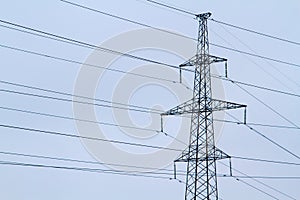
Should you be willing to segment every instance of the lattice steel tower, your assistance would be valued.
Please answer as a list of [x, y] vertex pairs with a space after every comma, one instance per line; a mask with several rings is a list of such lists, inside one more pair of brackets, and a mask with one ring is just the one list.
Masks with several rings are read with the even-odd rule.
[[195, 70], [193, 93], [193, 97], [192, 99], [161, 114], [162, 116], [167, 115], [172, 115], [191, 114], [191, 122], [189, 146], [179, 157], [175, 162], [187, 162], [186, 189], [185, 196], [185, 200], [209, 200], [218, 199], [216, 168], [216, 161], [220, 159], [229, 158], [231, 157], [215, 147], [215, 143], [213, 123], [213, 111], [220, 111], [229, 109], [246, 108], [246, 105], [239, 104], [218, 100], [212, 98], [210, 64], [217, 62], [226, 62], [226, 59], [213, 56], [209, 54], [209, 45], [208, 36], [207, 19], [212, 15], [210, 13], [195, 15], [199, 21], [198, 40], [196, 55], [181, 65], [180, 64], [180, 69], [183, 67], [194, 66]]

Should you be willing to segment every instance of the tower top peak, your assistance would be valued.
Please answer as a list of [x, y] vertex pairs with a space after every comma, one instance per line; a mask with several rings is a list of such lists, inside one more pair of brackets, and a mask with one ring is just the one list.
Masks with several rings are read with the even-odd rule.
[[209, 12], [205, 13], [198, 14], [197, 13], [196, 18], [201, 19], [207, 19], [213, 14]]

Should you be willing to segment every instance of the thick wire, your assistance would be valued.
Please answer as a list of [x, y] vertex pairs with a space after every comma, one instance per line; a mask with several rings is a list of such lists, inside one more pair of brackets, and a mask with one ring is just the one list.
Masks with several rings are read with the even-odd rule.
[[[268, 188], [276, 192], [289, 198], [290, 199], [297, 200], [297, 199], [287, 194], [286, 193], [279, 190], [261, 181], [254, 178], [248, 178], [250, 179], [261, 185], [263, 185], [263, 186]], [[240, 174], [243, 174], [241, 175], [249, 177], [246, 173], [242, 172], [239, 170], [233, 167], [231, 167], [228, 165], [222, 162], [218, 162], [221, 164], [224, 166], [225, 166], [232, 169]], [[261, 190], [257, 188], [259, 192], [260, 191], [261, 193]], [[250, 186], [249, 182], [248, 184], [246, 181], [247, 185], [249, 184], [249, 186]], [[235, 177], [233, 176], [232, 176], [233, 178]], [[237, 180], [236, 177], [235, 179]], [[251, 186], [252, 188], [252, 185]]]
[[[98, 104], [89, 102], [81, 101], [75, 101], [72, 99], [68, 99], [49, 96], [25, 92], [21, 92], [14, 90], [0, 89], [0, 92], [10, 93], [14, 94], [19, 95], [34, 97], [47, 99], [59, 101], [79, 103], [107, 108], [112, 108], [140, 112], [160, 115], [164, 111], [150, 108], [146, 107], [137, 106], [132, 104], [126, 104], [105, 100], [104, 101], [112, 105]], [[28, 88], [37, 90], [44, 91], [56, 94], [60, 94], [72, 97], [77, 96], [70, 94], [66, 93], [42, 88], [34, 87], [26, 85], [13, 83], [4, 81], [0, 81], [0, 83], [7, 83], [11, 85]], [[256, 126], [260, 126], [272, 128], [291, 129], [300, 129], [300, 128], [291, 126], [278, 125], [270, 124], [255, 123], [247, 122], [248, 125]], [[0, 108], [13, 111], [26, 112], [32, 114], [38, 114], [46, 116], [50, 116], [55, 117], [54, 114], [44, 113], [32, 111], [28, 111], [20, 109], [14, 108], [4, 107], [0, 107]], [[244, 124], [244, 122], [227, 120], [219, 119], [214, 119], [214, 121], [229, 123], [238, 124], [236, 125]], [[90, 122], [97, 123], [105, 125], [109, 125], [109, 123], [103, 122], [90, 121]], [[135, 128], [137, 127], [133, 127], [122, 125], [119, 127], [130, 128]], [[74, 120], [89, 122], [83, 119], [79, 119], [71, 118]], [[112, 104], [119, 104], [125, 107], [115, 106]], [[61, 118], [68, 118], [70, 117], [59, 116], [55, 116]], [[158, 130], [150, 129], [147, 131], [153, 131], [157, 132]], [[87, 98], [89, 100], [93, 100], [97, 101], [97, 99]], [[145, 129], [137, 128], [141, 130], [147, 130]], [[162, 132], [166, 135], [168, 133]], [[85, 98], [82, 95], [81, 98]], [[187, 115], [182, 117], [188, 117]], [[134, 107], [132, 108], [129, 107]]]
[[[89, 64], [73, 60], [60, 57], [54, 56], [48, 54], [44, 54], [36, 52], [18, 48], [1, 44], [0, 43], [0, 47], [10, 49], [15, 51], [19, 51], [25, 53], [27, 53], [33, 55], [45, 57], [51, 59], [77, 64], [89, 67], [94, 67], [102, 69], [109, 71], [137, 76], [141, 77], [154, 79], [179, 84], [179, 82], [177, 81], [167, 79], [158, 77], [141, 74], [129, 72], [112, 68], [105, 67], [97, 65]], [[293, 93], [274, 89], [256, 85], [255, 84], [247, 83], [236, 80], [232, 80], [232, 79], [228, 80], [228, 78], [222, 76], [216, 75], [212, 75], [213, 78], [215, 78], [230, 82], [233, 82], [237, 84], [244, 85], [249, 87], [253, 87], [258, 89], [265, 90], [272, 92], [286, 95], [300, 98], [300, 94]], [[76, 96], [77, 97], [83, 98], [87, 98], [88, 97]], [[191, 89], [190, 88], [186, 86], [187, 89]], [[104, 101], [102, 100], [95, 100], [98, 101]], [[0, 81], [4, 83], [6, 81]]]
[[230, 116], [232, 118], [240, 122], [240, 124], [244, 125], [245, 126], [257, 134], [270, 142], [284, 151], [289, 154], [298, 159], [300, 159], [300, 156], [299, 156], [286, 148], [281, 145], [273, 140], [266, 136], [262, 133], [250, 126], [250, 125], [243, 123], [238, 119], [232, 115], [227, 112], [225, 113]]
[[59, 132], [55, 131], [44, 130], [31, 128], [27, 127], [16, 126], [7, 124], [0, 124], [0, 127], [10, 129], [21, 130], [19, 131], [33, 132], [48, 135], [53, 135], [67, 137], [74, 138], [78, 138], [83, 139], [96, 141], [103, 142], [107, 142], [125, 145], [141, 147], [156, 149], [164, 150], [181, 152], [183, 150], [171, 148], [158, 146], [142, 144], [140, 143], [135, 143], [122, 141], [116, 140], [112, 140], [95, 137], [82, 136], [66, 133]]
[[[35, 32], [32, 35], [38, 36], [70, 44], [82, 47], [91, 48], [95, 50], [103, 51], [108, 53], [125, 56], [126, 57], [160, 65], [166, 66], [174, 68], [178, 68], [178, 66], [146, 58], [137, 56], [127, 53], [122, 52], [107, 48], [91, 44], [70, 38], [47, 32], [39, 30], [29, 27], [21, 25], [0, 19], [1, 23], [16, 27]], [[210, 45], [235, 52], [241, 53], [255, 57], [268, 60], [279, 63], [296, 67], [300, 67], [300, 64], [297, 64], [268, 57], [243, 51], [236, 49], [216, 44], [210, 43]], [[181, 36], [185, 38], [191, 39], [195, 41], [197, 41], [197, 39], [186, 36], [180, 34], [174, 33], [173, 35]], [[31, 32], [25, 31], [21, 31], [25, 33], [31, 34]], [[190, 71], [189, 70], [189, 69], [183, 68], [182, 70]], [[170, 31], [163, 30], [163, 32], [167, 32], [170, 33]], [[6, 28], [8, 27], [6, 26], [1, 26]], [[16, 30], [18, 30], [14, 28], [10, 29]], [[158, 29], [159, 31], [159, 28], [155, 28], [156, 30]]]
[[22, 92], [14, 90], [0, 89], [0, 92], [10, 93], [18, 95], [28, 96], [40, 98], [54, 100], [68, 102], [76, 103], [81, 104], [97, 106], [97, 107], [112, 108], [124, 110], [136, 111], [137, 112], [148, 113], [161, 114], [161, 112], [155, 111], [144, 110], [136, 108], [132, 108], [116, 106], [103, 104], [87, 102], [88, 101], [80, 101], [72, 99], [63, 98], [50, 96], [37, 94], [26, 92]]
[[[212, 19], [208, 19], [216, 23], [218, 23], [224, 25], [244, 31], [248, 32], [262, 36], [273, 39], [288, 43], [300, 46], [300, 42], [298, 42], [290, 40], [283, 38], [278, 37], [273, 35], [264, 33], [251, 29], [239, 26], [229, 23], [218, 20]], [[171, 6], [167, 4], [152, 0], [144, 0], [146, 1], [172, 10], [186, 14], [188, 14], [192, 16], [196, 16], [196, 13], [192, 12], [182, 9], [178, 8], [174, 6]]]
[[1, 160], [0, 163], [0, 165], [20, 166], [25, 167], [44, 168], [58, 169], [65, 170], [72, 170], [86, 172], [100, 173], [109, 174], [119, 175], [130, 176], [148, 178], [162, 179], [171, 180], [176, 180], [172, 177], [160, 176], [151, 175], [148, 175], [144, 173], [134, 173], [116, 170], [109, 170], [97, 168], [89, 168], [65, 166], [52, 165], [40, 164], [27, 163], [23, 162], [5, 161]]

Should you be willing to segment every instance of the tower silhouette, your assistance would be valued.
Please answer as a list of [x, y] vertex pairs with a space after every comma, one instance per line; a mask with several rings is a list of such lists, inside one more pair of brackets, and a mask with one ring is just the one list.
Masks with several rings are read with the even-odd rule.
[[215, 143], [213, 123], [213, 112], [231, 109], [246, 108], [246, 105], [239, 104], [215, 99], [212, 98], [210, 64], [218, 62], [227, 62], [227, 59], [209, 55], [209, 47], [207, 21], [211, 14], [212, 13], [203, 13], [196, 16], [199, 21], [198, 39], [196, 55], [184, 63], [180, 65], [180, 70], [184, 67], [194, 66], [194, 78], [193, 95], [192, 99], [177, 106], [161, 114], [162, 116], [169, 115], [174, 115], [191, 114], [191, 121], [189, 145], [175, 161], [176, 162], [187, 162], [186, 186], [185, 195], [185, 200], [209, 200], [218, 199], [216, 168], [216, 161], [222, 159], [229, 158], [231, 157], [216, 147]]

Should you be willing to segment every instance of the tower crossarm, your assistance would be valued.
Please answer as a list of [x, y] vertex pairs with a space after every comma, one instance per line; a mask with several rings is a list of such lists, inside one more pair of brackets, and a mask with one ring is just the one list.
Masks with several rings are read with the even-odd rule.
[[[170, 115], [177, 115], [190, 114], [191, 120], [190, 135], [189, 142], [186, 148], [174, 163], [179, 162], [187, 162], [186, 188], [185, 193], [185, 200], [218, 200], [216, 161], [221, 159], [230, 158], [230, 156], [215, 147], [215, 141], [213, 112], [233, 109], [244, 108], [244, 124], [246, 121], [246, 105], [221, 100], [213, 99], [211, 83], [211, 72], [210, 68], [212, 63], [225, 62], [225, 77], [227, 77], [227, 59], [209, 55], [209, 46], [207, 21], [211, 14], [212, 13], [203, 13], [195, 16], [199, 20], [199, 24], [196, 55], [184, 63], [179, 66], [180, 83], [182, 83], [182, 67], [194, 67], [194, 75], [193, 98], [161, 114], [161, 131], [163, 132], [163, 116]], [[176, 179], [176, 163], [174, 166], [174, 174]]]
[[196, 113], [209, 112], [216, 111], [220, 111], [225, 110], [242, 108], [246, 108], [246, 105], [242, 104], [235, 103], [221, 100], [213, 99], [208, 100], [208, 102], [210, 102], [207, 107], [203, 106], [199, 107], [199, 102], [203, 102], [199, 99], [191, 99], [161, 114], [162, 115], [178, 115]]
[[[199, 157], [198, 158], [192, 157], [190, 155], [189, 149], [194, 149], [190, 147], [184, 150], [181, 154], [174, 162], [181, 162], [196, 161], [196, 159], [198, 159], [198, 161], [214, 160], [218, 160], [231, 158], [230, 156], [221, 150], [214, 146], [210, 148], [211, 150], [211, 152], [206, 155], [207, 154], [203, 151], [202, 153], [203, 155]], [[205, 149], [205, 147], [201, 148], [201, 146], [200, 145], [200, 149]]]
[[[201, 55], [200, 53], [199, 55], [195, 55], [195, 56], [191, 58], [187, 61], [182, 64], [179, 65], [180, 67], [193, 66], [201, 64], [200, 58], [205, 56]], [[206, 56], [204, 57], [208, 59], [202, 60], [206, 63], [204, 64], [209, 64], [221, 62], [225, 62], [228, 60], [225, 58], [219, 57], [211, 55], [205, 55]]]
[[212, 99], [211, 104], [211, 111], [219, 111], [232, 109], [245, 108], [247, 107], [247, 105], [241, 104], [225, 101], [222, 100]]
[[[211, 55], [206, 55], [198, 54], [200, 55], [196, 55], [187, 61], [179, 65], [179, 82], [182, 83], [182, 68], [191, 66], [200, 65], [204, 63], [209, 65], [213, 63], [225, 62], [225, 77], [227, 77], [227, 59], [225, 58], [215, 56]], [[207, 58], [205, 59], [200, 60], [201, 57]], [[208, 58], [208, 62], [207, 60]]]
[[192, 100], [189, 100], [169, 110], [161, 114], [162, 115], [179, 115], [191, 113], [193, 112], [193, 107], [195, 103], [194, 99], [190, 99]]

